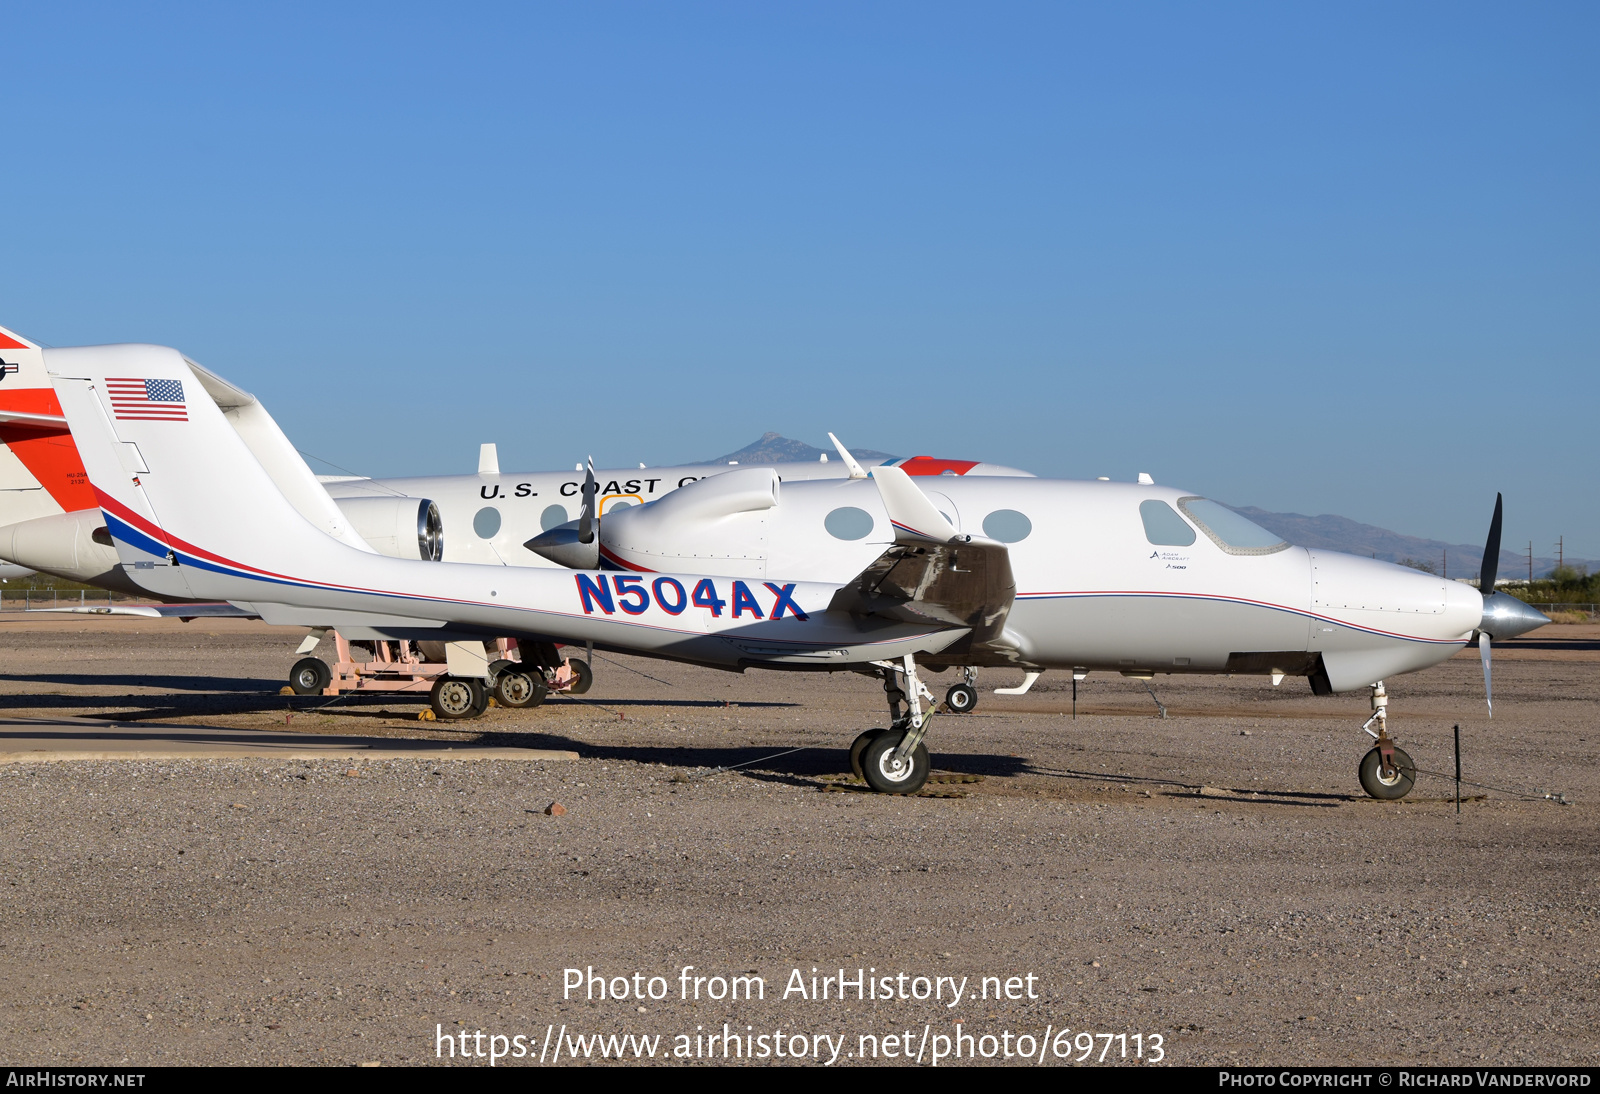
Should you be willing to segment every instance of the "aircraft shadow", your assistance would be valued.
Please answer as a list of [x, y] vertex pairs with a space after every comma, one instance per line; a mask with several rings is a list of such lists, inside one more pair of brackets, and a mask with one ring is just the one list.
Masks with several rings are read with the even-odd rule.
[[1031, 773], [1043, 776], [1095, 783], [1142, 784], [1153, 786], [1185, 786], [1183, 791], [1165, 795], [1171, 797], [1191, 798], [1200, 801], [1224, 801], [1247, 804], [1270, 804], [1321, 807], [1336, 807], [1340, 803], [1351, 799], [1348, 794], [1273, 789], [1259, 786], [1245, 787], [1217, 787], [1233, 796], [1224, 798], [1201, 794], [1198, 786], [1190, 787], [1166, 778], [1130, 775], [1125, 773], [1082, 771], [1071, 769], [1035, 769]]
[[274, 692], [284, 684], [281, 680], [272, 681], [255, 678], [235, 678], [211, 676], [148, 675], [115, 675], [92, 673], [78, 674], [4, 675], [5, 680], [73, 686], [120, 686], [168, 689], [172, 690], [253, 693]]
[[[792, 751], [766, 746], [714, 747], [598, 744], [559, 734], [498, 732], [481, 737], [478, 743], [484, 745], [574, 750], [585, 758], [654, 764], [688, 773], [687, 781], [725, 771], [757, 779], [811, 786], [815, 777], [850, 773], [848, 748], [829, 746], [805, 746]], [[1025, 774], [1029, 769], [1026, 760], [1008, 756], [938, 752], [934, 757], [934, 769], [956, 773], [1003, 776]]]
[[1496, 647], [1502, 649], [1567, 650], [1590, 651], [1600, 650], [1600, 641], [1592, 640], [1525, 640], [1517, 639], [1508, 641]]

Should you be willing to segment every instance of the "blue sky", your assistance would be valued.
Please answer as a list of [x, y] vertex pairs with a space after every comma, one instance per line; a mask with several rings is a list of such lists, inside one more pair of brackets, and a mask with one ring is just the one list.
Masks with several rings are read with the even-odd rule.
[[829, 429], [866, 448], [996, 460], [1051, 475], [1132, 477], [1140, 470], [1239, 505], [1348, 516], [1414, 534], [1481, 542], [1497, 489], [1507, 493], [1506, 544], [1600, 559], [1593, 414], [1599, 342], [1600, 9], [1591, 4], [1342, 4], [746, 4], [10, 6], [0, 112], [9, 152], [0, 181], [0, 322], [51, 345], [145, 340], [173, 345], [259, 394], [301, 448], [372, 474], [472, 470], [479, 440], [498, 441], [504, 466], [560, 467], [589, 452], [608, 464], [692, 460], [737, 448], [769, 428], [819, 444]]

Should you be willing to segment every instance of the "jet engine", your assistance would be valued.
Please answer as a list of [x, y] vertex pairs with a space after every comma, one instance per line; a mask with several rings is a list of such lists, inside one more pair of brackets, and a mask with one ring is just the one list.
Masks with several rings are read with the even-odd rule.
[[357, 534], [379, 554], [411, 560], [440, 561], [443, 553], [443, 527], [438, 507], [432, 500], [409, 497], [357, 497], [335, 499], [335, 503], [349, 520]]
[[144, 590], [126, 578], [118, 567], [119, 557], [105, 528], [105, 518], [97, 508], [38, 517], [0, 528], [0, 557], [43, 573], [125, 593], [145, 595]]

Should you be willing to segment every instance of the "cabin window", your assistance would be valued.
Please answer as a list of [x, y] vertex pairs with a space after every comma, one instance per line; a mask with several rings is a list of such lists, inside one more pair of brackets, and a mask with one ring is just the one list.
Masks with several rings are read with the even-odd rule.
[[502, 520], [499, 510], [493, 507], [484, 507], [477, 512], [473, 519], [473, 528], [478, 537], [486, 540], [491, 539], [500, 531]]
[[873, 516], [866, 511], [855, 507], [839, 507], [826, 514], [824, 525], [827, 532], [835, 538], [847, 541], [854, 541], [863, 539], [873, 532], [875, 522]]
[[982, 525], [985, 536], [1002, 543], [1013, 543], [1022, 541], [1030, 535], [1032, 530], [1031, 520], [1024, 514], [1018, 511], [1007, 509], [992, 512], [985, 517]]
[[1154, 545], [1177, 546], [1191, 546], [1197, 539], [1195, 532], [1167, 503], [1157, 500], [1148, 500], [1140, 503], [1139, 510], [1148, 542]]
[[569, 516], [565, 507], [557, 504], [552, 504], [542, 511], [540, 521], [541, 531], [548, 531], [569, 521]]
[[1275, 553], [1290, 547], [1285, 540], [1218, 502], [1199, 497], [1187, 497], [1179, 500], [1178, 505], [1217, 545], [1230, 554], [1243, 555], [1259, 555]]

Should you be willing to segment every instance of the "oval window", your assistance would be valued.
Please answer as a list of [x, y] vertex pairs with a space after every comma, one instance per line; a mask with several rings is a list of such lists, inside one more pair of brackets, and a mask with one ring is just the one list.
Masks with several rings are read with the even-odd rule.
[[855, 507], [842, 507], [833, 510], [826, 515], [824, 522], [825, 530], [836, 539], [848, 541], [860, 540], [872, 533], [875, 522], [873, 516], [866, 511]]
[[567, 510], [562, 505], [552, 504], [542, 511], [540, 521], [541, 531], [548, 531], [569, 521]]
[[482, 539], [492, 539], [500, 531], [502, 520], [499, 510], [493, 507], [484, 507], [477, 512], [473, 519], [473, 530]]
[[1024, 514], [1016, 510], [1002, 509], [990, 513], [983, 521], [983, 532], [988, 538], [1004, 543], [1012, 543], [1024, 540], [1031, 534], [1032, 528], [1031, 520]]

